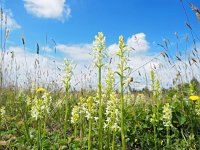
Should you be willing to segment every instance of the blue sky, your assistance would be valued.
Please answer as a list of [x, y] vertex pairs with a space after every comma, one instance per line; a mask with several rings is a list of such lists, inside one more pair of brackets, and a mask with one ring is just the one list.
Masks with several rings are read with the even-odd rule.
[[[155, 43], [162, 43], [164, 38], [169, 39], [172, 45], [171, 52], [173, 55], [175, 52], [175, 44], [177, 41], [174, 34], [176, 31], [180, 38], [180, 49], [185, 46], [184, 41], [185, 35], [188, 34], [190, 41], [188, 46], [192, 47], [190, 31], [185, 24], [188, 21], [184, 11], [184, 7], [187, 13], [189, 20], [191, 26], [198, 36], [200, 33], [200, 24], [198, 21], [194, 11], [192, 11], [189, 4], [191, 3], [200, 8], [200, 3], [196, 0], [182, 0], [183, 4], [178, 0], [67, 0], [20, 0], [16, 1], [8, 0], [4, 0], [3, 5], [4, 11], [7, 12], [10, 19], [10, 26], [11, 30], [9, 34], [7, 45], [7, 49], [21, 53], [23, 49], [21, 39], [22, 34], [24, 35], [27, 52], [27, 58], [33, 61], [31, 56], [36, 53], [36, 44], [39, 43], [44, 59], [53, 58], [58, 59], [60, 64], [65, 57], [73, 60], [81, 66], [91, 64], [91, 56], [87, 53], [90, 53], [95, 35], [99, 32], [103, 32], [106, 37], [106, 44], [109, 52], [114, 52], [117, 48], [118, 37], [122, 34], [125, 38], [125, 43], [129, 46], [135, 48], [137, 53], [133, 56], [131, 65], [137, 68], [156, 55], [163, 50]], [[57, 54], [55, 54], [53, 49], [54, 45], [52, 38], [56, 41]], [[46, 34], [48, 40], [46, 45]], [[197, 44], [199, 44], [199, 40], [197, 40]]]
[[[184, 11], [179, 0], [153, 0], [149, 1], [143, 0], [82, 0], [69, 0], [64, 3], [69, 6], [71, 10], [70, 16], [64, 22], [54, 18], [41, 18], [27, 12], [24, 6], [25, 1], [17, 1], [5, 0], [5, 8], [9, 9], [12, 11], [14, 18], [21, 28], [12, 32], [10, 38], [16, 45], [21, 43], [20, 37], [23, 32], [28, 46], [31, 47], [37, 42], [42, 44], [45, 43], [45, 36], [47, 32], [49, 37], [54, 39], [60, 43], [70, 44], [91, 43], [98, 31], [102, 31], [107, 37], [107, 44], [115, 43], [118, 39], [118, 35], [123, 35], [127, 38], [134, 34], [142, 32], [146, 34], [146, 38], [151, 44], [155, 41], [160, 42], [164, 37], [173, 38], [174, 32], [178, 32], [181, 36], [185, 34], [189, 31], [185, 25], [186, 19]], [[188, 2], [192, 2], [198, 6], [197, 0], [195, 1], [183, 1], [186, 9], [194, 29], [198, 30], [199, 26], [195, 14], [189, 7]]]

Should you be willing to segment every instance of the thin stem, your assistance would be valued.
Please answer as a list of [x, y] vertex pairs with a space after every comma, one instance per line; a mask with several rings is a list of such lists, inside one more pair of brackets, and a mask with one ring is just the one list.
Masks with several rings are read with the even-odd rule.
[[157, 150], [157, 140], [156, 127], [157, 126], [153, 125], [154, 133], [154, 142], [155, 150]]
[[37, 120], [38, 124], [38, 131], [37, 142], [37, 146], [38, 150], [41, 150], [42, 148], [41, 134], [41, 120], [39, 119]]
[[[122, 150], [126, 150], [125, 136], [124, 125], [124, 95], [123, 91], [124, 93], [123, 78], [123, 72], [122, 70], [120, 78], [121, 92], [121, 99], [120, 97], [121, 101], [121, 132], [122, 146]], [[123, 67], [122, 68], [123, 70]]]
[[88, 150], [89, 150], [93, 149], [91, 147], [91, 142], [92, 128], [92, 118], [90, 118], [89, 121], [89, 128], [88, 141]]
[[110, 134], [110, 130], [108, 128], [107, 133], [107, 149], [110, 149], [110, 137], [111, 139]]
[[77, 125], [75, 123], [74, 128], [74, 137], [76, 140], [77, 136]]
[[169, 127], [168, 126], [166, 127], [167, 133], [166, 137], [167, 135], [167, 146], [169, 146], [170, 137], [169, 134]]
[[113, 131], [112, 144], [112, 150], [115, 150], [115, 131]]
[[24, 117], [24, 121], [25, 133], [28, 144], [30, 144], [30, 137], [28, 125], [27, 120], [27, 108], [26, 106], [26, 111]]
[[67, 136], [67, 131], [68, 121], [67, 123], [68, 115], [68, 90], [66, 90], [66, 94], [65, 105], [65, 114], [64, 127], [64, 139], [66, 142]]
[[99, 67], [98, 70], [99, 71], [98, 74], [99, 75], [98, 78], [98, 89], [99, 103], [100, 104], [99, 109], [99, 150], [102, 150], [103, 145], [102, 141], [103, 133], [103, 125], [102, 110], [102, 97], [101, 82], [101, 67]]

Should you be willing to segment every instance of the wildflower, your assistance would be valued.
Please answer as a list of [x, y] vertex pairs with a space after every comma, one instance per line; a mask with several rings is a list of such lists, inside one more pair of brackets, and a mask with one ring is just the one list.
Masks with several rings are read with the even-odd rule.
[[3, 107], [5, 106], [1, 107], [0, 112], [0, 125], [3, 125], [5, 122], [5, 116], [6, 110], [5, 112], [5, 107]]
[[193, 95], [189, 97], [190, 100], [194, 102], [198, 101], [199, 99], [200, 101], [200, 97], [195, 95]]
[[76, 67], [74, 66], [72, 61], [68, 60], [65, 59], [64, 62], [65, 67], [64, 70], [65, 73], [63, 82], [65, 86], [67, 92], [70, 88], [70, 85], [71, 79], [73, 75], [73, 69]]
[[52, 99], [50, 95], [49, 97], [49, 94], [46, 90], [43, 95], [41, 95], [43, 96], [39, 98], [36, 96], [32, 102], [33, 102], [31, 109], [31, 113], [32, 119], [33, 117], [36, 121], [39, 118], [44, 118], [45, 116], [45, 115], [49, 114], [50, 110], [50, 107]]
[[38, 88], [36, 92], [37, 93], [41, 93], [45, 91], [45, 89], [43, 88]]
[[118, 123], [114, 123], [113, 127], [112, 125], [112, 130], [116, 131], [120, 129], [120, 127], [116, 124]]
[[28, 96], [26, 100], [25, 100], [27, 105], [30, 106], [31, 104], [31, 98], [29, 97]]
[[114, 86], [115, 81], [114, 74], [111, 68], [108, 68], [107, 74], [106, 77], [106, 84], [105, 88], [106, 94], [111, 94], [109, 93], [113, 92]]
[[112, 131], [116, 131], [120, 129], [121, 128], [117, 125], [120, 123], [120, 112], [118, 107], [118, 103], [117, 99], [118, 100], [115, 94], [113, 93], [111, 93], [110, 98], [107, 103], [106, 112], [105, 111], [106, 119], [104, 124], [104, 128], [108, 128], [112, 130]]
[[142, 94], [138, 94], [135, 101], [136, 104], [142, 104], [146, 102], [145, 99], [146, 101], [145, 96], [145, 95], [141, 93]]
[[95, 41], [93, 43], [93, 49], [92, 47], [94, 58], [95, 64], [97, 67], [101, 67], [102, 63], [102, 59], [106, 57], [106, 55], [104, 51], [106, 50], [105, 41], [106, 39], [103, 33], [101, 32], [100, 31], [96, 37], [95, 35]]
[[74, 124], [78, 123], [79, 117], [79, 107], [78, 106], [74, 106], [74, 108], [72, 110], [71, 123]]
[[97, 120], [100, 118], [98, 117], [94, 117], [94, 119], [97, 123]]
[[171, 126], [172, 115], [172, 111], [170, 107], [169, 103], [168, 103], [164, 105], [163, 110], [163, 122], [164, 126], [168, 127]]
[[1, 119], [2, 118], [4, 118], [5, 114], [5, 107], [3, 106], [0, 110]]

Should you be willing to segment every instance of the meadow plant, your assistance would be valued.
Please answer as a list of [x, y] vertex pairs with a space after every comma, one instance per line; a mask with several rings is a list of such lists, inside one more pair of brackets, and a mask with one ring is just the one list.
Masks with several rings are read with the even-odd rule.
[[87, 106], [88, 106], [87, 103], [87, 99], [83, 97], [80, 97], [79, 100], [78, 107], [79, 105], [80, 120], [80, 126], [81, 126], [80, 130], [80, 134], [81, 140], [84, 138], [85, 128], [85, 116], [87, 109], [88, 111]]
[[110, 95], [114, 90], [115, 82], [114, 73], [111, 68], [109, 68], [107, 69], [106, 80], [105, 78], [106, 83], [105, 88], [105, 93], [108, 100], [110, 96]]
[[126, 71], [130, 70], [130, 67], [127, 67], [128, 58], [130, 50], [130, 49], [126, 47], [128, 46], [124, 44], [124, 37], [122, 36], [119, 37], [119, 41], [118, 43], [119, 49], [116, 53], [117, 57], [118, 55], [119, 60], [118, 67], [119, 71], [115, 73], [117, 73], [119, 75], [120, 79], [120, 102], [121, 108], [120, 106], [121, 113], [120, 111], [121, 117], [120, 115], [121, 121], [120, 121], [121, 123], [121, 134], [122, 146], [122, 150], [126, 150], [125, 133], [124, 115], [124, 94], [125, 90], [124, 85], [125, 83]]
[[77, 125], [79, 121], [80, 118], [79, 113], [79, 107], [78, 106], [74, 106], [72, 110], [71, 118], [71, 122], [74, 126], [74, 138], [78, 137], [77, 136]]
[[38, 149], [42, 149], [42, 122], [45, 130], [46, 126], [46, 119], [48, 116], [50, 112], [50, 108], [52, 99], [51, 98], [49, 94], [49, 92], [42, 88], [38, 88], [36, 92], [36, 95], [32, 101], [31, 110], [31, 115], [34, 120], [37, 121], [37, 147]]
[[104, 64], [103, 65], [103, 60], [106, 56], [105, 49], [106, 51], [106, 48], [105, 43], [106, 39], [102, 32], [99, 32], [97, 36], [95, 36], [95, 41], [93, 43], [93, 53], [95, 66], [98, 68], [98, 89], [97, 96], [99, 100], [99, 132], [99, 150], [102, 150], [103, 146], [103, 110], [102, 93], [102, 68]]
[[63, 82], [65, 86], [66, 97], [65, 100], [65, 108], [64, 123], [64, 139], [66, 142], [67, 137], [67, 133], [68, 121], [69, 101], [69, 96], [70, 84], [73, 73], [73, 68], [74, 68], [71, 61], [67, 60], [65, 60], [64, 63], [65, 66], [64, 71], [65, 73]]
[[0, 122], [1, 120], [0, 125], [3, 126], [6, 122], [5, 117], [6, 111], [4, 106], [2, 106], [0, 110]]
[[[108, 104], [111, 98], [110, 98], [112, 93], [114, 92], [115, 81], [114, 74], [114, 73], [110, 67], [107, 69], [107, 70], [105, 82], [106, 82], [104, 89], [104, 93], [103, 95], [104, 99], [103, 97], [106, 107], [106, 109], [108, 108]], [[110, 139], [111, 133], [109, 132], [111, 132], [109, 128], [103, 128], [106, 130], [107, 136], [107, 147], [109, 150], [110, 146]], [[104, 121], [104, 125], [105, 127], [105, 123]]]
[[159, 97], [161, 93], [160, 84], [159, 80], [157, 78], [156, 80], [155, 74], [153, 70], [151, 70], [150, 75], [151, 85], [150, 83], [152, 93], [153, 111], [152, 117], [151, 117], [150, 121], [153, 125], [154, 133], [154, 145], [156, 150], [157, 148], [157, 126], [159, 122], [159, 114], [158, 110], [159, 104], [158, 102], [161, 102], [157, 100], [160, 100], [160, 97]]
[[108, 128], [109, 130], [110, 131], [111, 131], [113, 136], [111, 137], [113, 137], [112, 142], [112, 150], [116, 149], [115, 148], [115, 138], [116, 132], [120, 131], [120, 111], [119, 107], [118, 103], [119, 105], [119, 100], [114, 92], [113, 91], [110, 95], [110, 99], [108, 99], [105, 113], [105, 119], [106, 119], [104, 123], [104, 128]]
[[91, 142], [92, 134], [92, 129], [93, 115], [93, 108], [92, 110], [93, 104], [93, 99], [90, 95], [87, 100], [88, 105], [88, 109], [87, 118], [89, 121], [89, 126], [88, 141], [88, 150], [91, 150], [92, 149], [91, 144], [92, 146]]
[[167, 141], [167, 145], [169, 145], [170, 139], [170, 128], [172, 125], [172, 111], [169, 104], [170, 103], [166, 103], [163, 107], [163, 115], [162, 120], [163, 118], [163, 124], [166, 128], [167, 134], [166, 135]]

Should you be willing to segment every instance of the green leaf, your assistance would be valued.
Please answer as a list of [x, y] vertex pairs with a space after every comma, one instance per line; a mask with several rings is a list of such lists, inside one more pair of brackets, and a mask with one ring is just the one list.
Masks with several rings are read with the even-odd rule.
[[181, 115], [182, 116], [178, 116], [178, 120], [180, 125], [183, 125], [186, 121], [186, 117]]
[[116, 70], [114, 73], [118, 74], [120, 76], [122, 75], [118, 72]]

